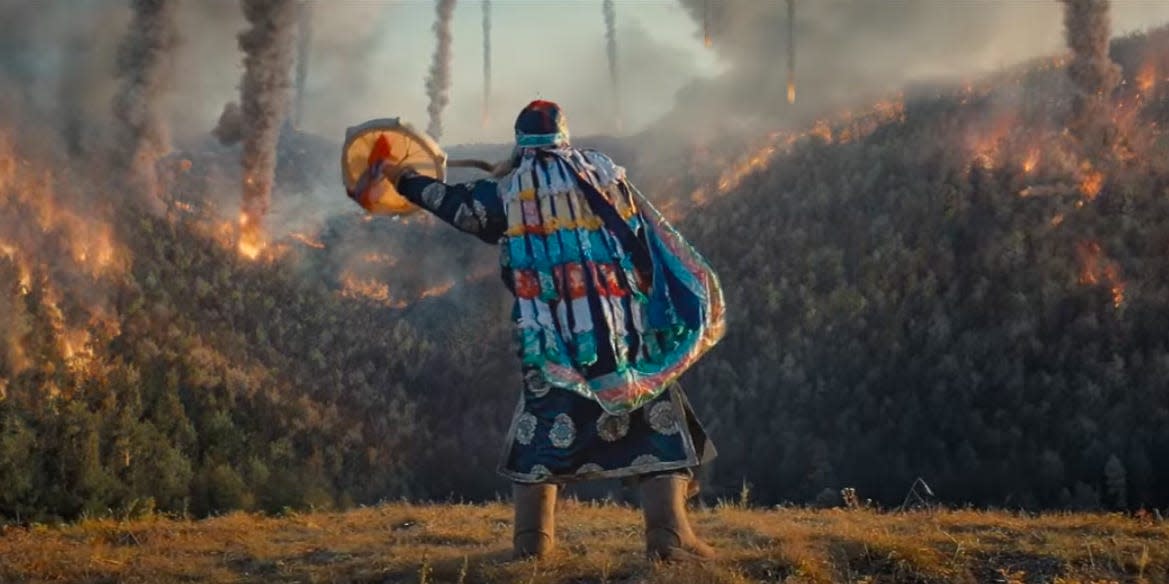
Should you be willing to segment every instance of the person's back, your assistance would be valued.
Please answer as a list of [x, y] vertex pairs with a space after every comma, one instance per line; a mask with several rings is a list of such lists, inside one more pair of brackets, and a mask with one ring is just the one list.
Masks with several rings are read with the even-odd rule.
[[656, 557], [709, 556], [714, 552], [695, 538], [683, 514], [686, 486], [694, 467], [713, 458], [715, 452], [675, 380], [722, 337], [724, 317], [721, 292], [714, 271], [628, 182], [624, 170], [602, 153], [571, 147], [565, 118], [554, 103], [538, 100], [523, 110], [516, 121], [516, 149], [494, 178], [453, 186], [389, 164], [375, 170], [390, 180], [404, 197], [461, 230], [500, 246], [503, 281], [515, 297], [513, 320], [524, 385], [498, 471], [516, 484], [516, 555], [544, 554], [553, 544], [552, 514], [556, 484], [589, 479], [661, 477], [668, 480], [642, 480], [647, 523], [647, 550]]

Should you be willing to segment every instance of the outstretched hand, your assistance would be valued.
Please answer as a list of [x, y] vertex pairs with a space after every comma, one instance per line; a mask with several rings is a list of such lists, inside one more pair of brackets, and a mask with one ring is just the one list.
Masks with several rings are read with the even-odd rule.
[[349, 197], [367, 210], [371, 210], [373, 202], [369, 198], [372, 188], [380, 178], [384, 178], [397, 188], [397, 182], [403, 175], [417, 171], [411, 166], [394, 164], [387, 160], [381, 160], [372, 164], [362, 175], [352, 191], [348, 192]]
[[404, 175], [417, 172], [416, 169], [409, 165], [399, 164], [401, 165], [392, 164], [387, 161], [382, 161], [374, 171], [378, 173], [393, 185], [396, 190], [398, 181]]

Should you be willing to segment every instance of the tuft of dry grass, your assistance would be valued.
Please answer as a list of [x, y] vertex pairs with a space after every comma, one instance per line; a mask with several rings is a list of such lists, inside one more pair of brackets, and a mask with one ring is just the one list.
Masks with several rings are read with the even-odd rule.
[[511, 508], [503, 504], [469, 505], [420, 505], [396, 503], [344, 512], [299, 514], [276, 518], [239, 513], [198, 521], [152, 518], [132, 521], [90, 520], [58, 527], [8, 528], [0, 533], [0, 582], [346, 582], [369, 583], [658, 583], [733, 584], [753, 582], [819, 583], [1006, 583], [1104, 584], [1110, 582], [1169, 582], [1169, 524], [1119, 515], [1062, 513], [1036, 516], [966, 510], [888, 514], [867, 510], [749, 509], [734, 505], [697, 511], [692, 515], [698, 532], [719, 549], [722, 558], [708, 565], [656, 565], [643, 556], [640, 515], [635, 508], [561, 500], [558, 517], [559, 552], [547, 560], [510, 561]]

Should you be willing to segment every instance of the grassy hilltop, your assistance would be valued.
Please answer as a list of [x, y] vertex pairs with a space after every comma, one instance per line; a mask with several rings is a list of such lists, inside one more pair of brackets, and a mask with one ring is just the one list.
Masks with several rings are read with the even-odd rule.
[[642, 554], [640, 515], [636, 509], [609, 504], [597, 505], [561, 500], [558, 531], [561, 548], [549, 561], [510, 562], [511, 508], [503, 504], [469, 505], [416, 505], [396, 503], [338, 513], [305, 513], [276, 518], [237, 513], [195, 522], [158, 518], [131, 521], [91, 520], [59, 528], [10, 528], [0, 536], [0, 582], [336, 582], [595, 583], [605, 582], [720, 583], [775, 582], [808, 583], [975, 582], [1034, 583], [1166, 582], [1169, 577], [1169, 524], [1156, 519], [1097, 514], [1055, 514], [1030, 517], [1003, 512], [951, 511], [887, 514], [864, 510], [752, 509], [726, 506], [695, 512], [696, 529], [721, 551], [721, 560], [707, 566], [666, 566], [650, 564]]

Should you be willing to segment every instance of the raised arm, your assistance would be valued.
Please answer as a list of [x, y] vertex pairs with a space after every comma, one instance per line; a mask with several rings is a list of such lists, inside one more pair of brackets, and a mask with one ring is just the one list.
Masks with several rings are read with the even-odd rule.
[[462, 231], [476, 236], [488, 243], [497, 244], [507, 228], [507, 220], [498, 191], [498, 183], [490, 178], [456, 185], [452, 185], [406, 170], [396, 181], [397, 189], [405, 198]]

